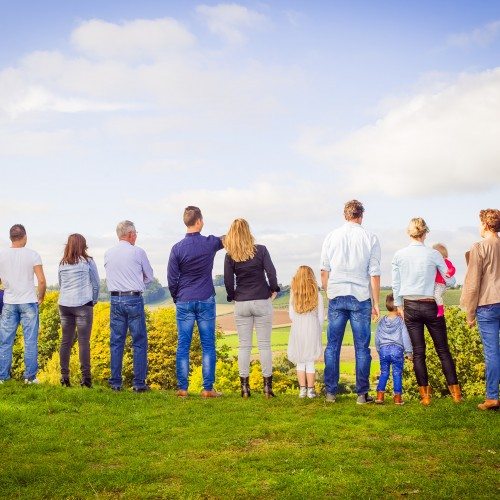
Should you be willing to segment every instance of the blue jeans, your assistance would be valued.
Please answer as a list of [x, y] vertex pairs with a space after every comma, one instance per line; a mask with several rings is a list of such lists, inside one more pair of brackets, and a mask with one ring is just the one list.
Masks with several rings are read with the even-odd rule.
[[387, 345], [382, 345], [379, 350], [380, 366], [381, 371], [377, 387], [377, 391], [385, 391], [387, 382], [389, 378], [391, 364], [392, 365], [393, 385], [394, 394], [402, 394], [402, 384], [404, 361], [404, 350], [402, 346], [395, 344], [389, 344]]
[[128, 329], [132, 338], [133, 356], [133, 368], [134, 372], [133, 385], [136, 388], [142, 388], [146, 386], [147, 369], [147, 350], [148, 346], [145, 317], [143, 300], [141, 296], [111, 296], [110, 325], [111, 332], [110, 337], [111, 375], [109, 379], [109, 384], [113, 387], [121, 387], [122, 383], [122, 369], [123, 355], [127, 332]]
[[189, 355], [195, 320], [198, 326], [202, 351], [202, 366], [203, 386], [205, 390], [212, 390], [215, 378], [216, 353], [215, 346], [215, 325], [216, 313], [215, 300], [213, 297], [207, 300], [179, 302], [176, 303], [176, 314], [178, 333], [178, 344], [176, 358], [176, 368], [178, 388], [182, 390], [188, 390], [189, 364]]
[[356, 392], [361, 395], [368, 392], [370, 387], [369, 382], [371, 359], [370, 347], [371, 329], [371, 303], [370, 299], [360, 302], [353, 296], [337, 296], [329, 301], [328, 313], [327, 344], [324, 355], [325, 366], [324, 375], [324, 380], [327, 393], [336, 394], [338, 389], [340, 356], [341, 347], [346, 325], [349, 319], [351, 325], [354, 341], [356, 365]]
[[486, 379], [486, 395], [487, 399], [499, 399], [500, 360], [499, 340], [500, 330], [500, 303], [490, 305], [478, 306], [476, 312], [476, 317], [483, 345], [483, 350], [485, 359]]
[[10, 373], [12, 361], [12, 351], [17, 329], [20, 323], [22, 326], [24, 341], [24, 355], [25, 367], [24, 378], [32, 380], [36, 377], [38, 369], [37, 357], [38, 353], [39, 313], [38, 303], [28, 303], [26, 304], [4, 304], [0, 322], [0, 380], [5, 380], [10, 378]]

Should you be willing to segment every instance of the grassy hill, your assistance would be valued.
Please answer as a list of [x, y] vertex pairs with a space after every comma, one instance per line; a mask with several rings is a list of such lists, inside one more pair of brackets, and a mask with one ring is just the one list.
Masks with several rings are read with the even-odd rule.
[[389, 403], [383, 407], [373, 405], [357, 406], [351, 396], [341, 398], [334, 404], [327, 404], [324, 399], [300, 400], [294, 396], [282, 396], [268, 402], [255, 392], [248, 401], [235, 396], [226, 396], [218, 400], [203, 400], [196, 395], [181, 401], [168, 392], [153, 391], [144, 395], [127, 392], [115, 393], [105, 388], [91, 389], [25, 386], [13, 381], [0, 386], [0, 441], [1, 445], [0, 490], [3, 498], [36, 499], [53, 498], [194, 498], [401, 498], [490, 498], [497, 495], [500, 448], [498, 414], [480, 412], [475, 409], [476, 399], [457, 406], [448, 400], [437, 401], [427, 409], [414, 402], [398, 408]]

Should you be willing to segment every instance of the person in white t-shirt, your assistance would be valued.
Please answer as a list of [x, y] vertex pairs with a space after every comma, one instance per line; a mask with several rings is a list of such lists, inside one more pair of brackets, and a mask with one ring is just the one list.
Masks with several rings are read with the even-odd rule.
[[[26, 231], [23, 225], [15, 224], [10, 230], [11, 248], [0, 249], [0, 279], [4, 286], [4, 305], [0, 322], [0, 383], [10, 378], [10, 373], [12, 361], [12, 350], [18, 325], [22, 325], [24, 340], [24, 350], [25, 370], [24, 375], [25, 383], [37, 383], [38, 360], [39, 305], [43, 301], [46, 289], [46, 282], [40, 256], [36, 251], [26, 248], [27, 238]], [[35, 290], [34, 281], [35, 275], [37, 280], [38, 288]]]

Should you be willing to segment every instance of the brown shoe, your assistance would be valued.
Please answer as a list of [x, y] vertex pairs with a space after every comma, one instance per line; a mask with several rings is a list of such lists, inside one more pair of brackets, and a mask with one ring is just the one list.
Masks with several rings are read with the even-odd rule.
[[394, 394], [393, 400], [395, 405], [404, 405], [404, 400], [403, 402], [401, 394]]
[[222, 396], [222, 392], [218, 392], [213, 389], [211, 390], [203, 390], [201, 393], [201, 397], [204, 398], [217, 398]]
[[430, 386], [419, 386], [419, 391], [421, 398], [421, 404], [425, 406], [429, 406], [431, 403], [431, 390]]
[[385, 392], [383, 391], [377, 391], [377, 395], [375, 401], [376, 404], [383, 404], [384, 402], [384, 398]]
[[460, 386], [457, 383], [456, 385], [452, 385], [448, 386], [451, 395], [453, 400], [455, 403], [459, 403], [463, 401], [463, 398], [462, 398]]
[[500, 401], [497, 399], [487, 399], [484, 401], [485, 402], [478, 405], [478, 409], [483, 410], [498, 410], [500, 407]]
[[181, 398], [187, 398], [188, 396], [188, 391], [186, 390], [179, 389], [177, 392], [177, 396]]

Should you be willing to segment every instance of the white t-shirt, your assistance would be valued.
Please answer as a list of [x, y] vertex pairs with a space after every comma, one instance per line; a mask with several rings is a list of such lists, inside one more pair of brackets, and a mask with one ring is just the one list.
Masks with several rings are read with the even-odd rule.
[[34, 281], [34, 266], [43, 264], [40, 255], [36, 252], [30, 249], [24, 247], [22, 248], [8, 248], [0, 250], [0, 278], [5, 289], [4, 296], [4, 304], [25, 304], [38, 302]]

